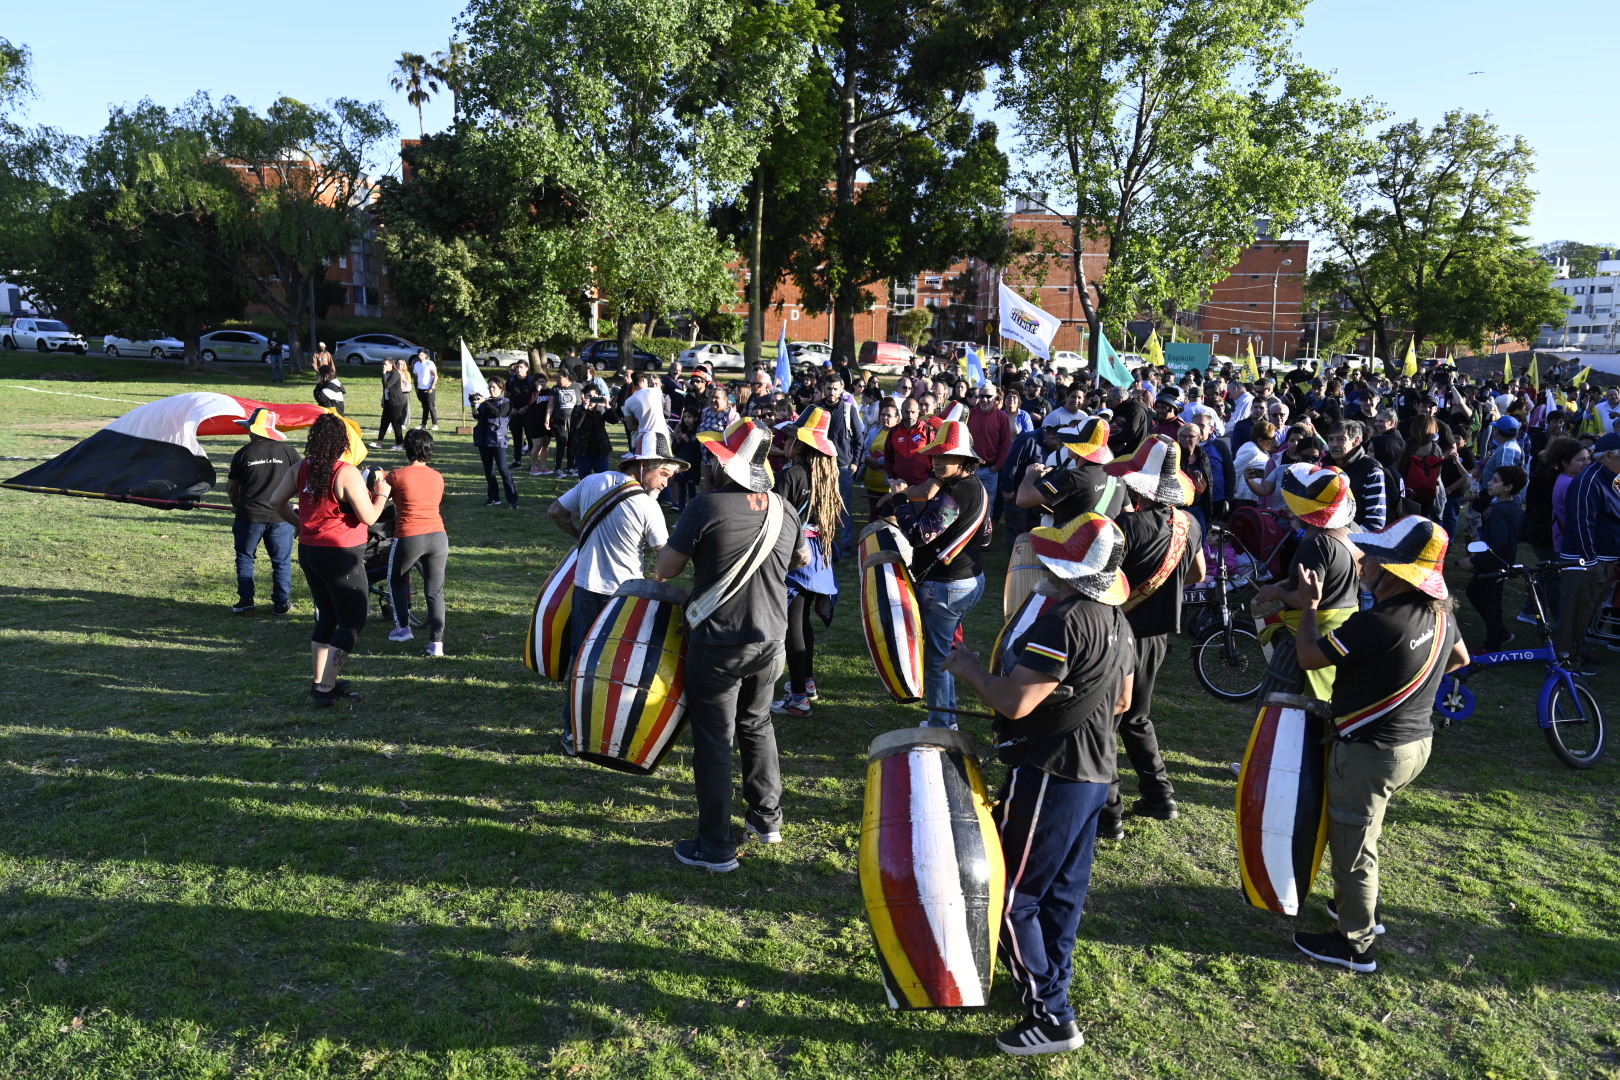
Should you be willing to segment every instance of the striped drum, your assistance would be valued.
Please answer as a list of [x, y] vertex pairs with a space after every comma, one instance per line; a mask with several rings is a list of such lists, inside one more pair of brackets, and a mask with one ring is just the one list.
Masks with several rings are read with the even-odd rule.
[[1005, 867], [982, 776], [968, 735], [948, 728], [912, 728], [881, 734], [870, 746], [860, 852], [860, 879], [889, 1003], [895, 1010], [985, 1006], [990, 992], [1005, 893]]
[[920, 604], [907, 564], [912, 549], [894, 526], [879, 521], [864, 532], [861, 541], [861, 595], [862, 625], [870, 655], [880, 679], [896, 701], [909, 702], [922, 698], [924, 639]]
[[572, 734], [578, 757], [613, 769], [650, 774], [670, 749], [684, 722], [685, 591], [666, 583], [638, 579], [622, 585], [589, 630], [576, 661], [570, 682]]
[[548, 576], [541, 588], [533, 609], [524, 648], [523, 660], [526, 667], [548, 679], [564, 681], [568, 674], [564, 669], [570, 641], [570, 621], [573, 605], [573, 593], [578, 550], [575, 546]]
[[1237, 812], [1240, 870], [1245, 894], [1253, 905], [1290, 916], [1298, 913], [1320, 866], [1327, 837], [1326, 774], [1328, 720], [1323, 701], [1298, 695], [1275, 693], [1268, 695], [1253, 728], [1238, 785]]

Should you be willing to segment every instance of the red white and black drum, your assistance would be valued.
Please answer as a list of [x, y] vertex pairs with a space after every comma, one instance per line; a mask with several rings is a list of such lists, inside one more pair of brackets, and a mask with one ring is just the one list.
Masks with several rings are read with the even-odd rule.
[[1237, 803], [1238, 845], [1243, 892], [1253, 905], [1290, 916], [1297, 915], [1320, 867], [1327, 838], [1326, 772], [1329, 720], [1324, 702], [1300, 695], [1275, 693], [1268, 695], [1254, 725], [1239, 780]]
[[913, 702], [923, 697], [924, 673], [924, 639], [920, 602], [907, 564], [912, 548], [895, 527], [883, 521], [873, 523], [861, 535], [861, 606], [863, 631], [877, 675], [897, 702]]
[[644, 774], [652, 772], [670, 749], [685, 720], [684, 671], [686, 641], [684, 626], [685, 591], [667, 583], [639, 579], [622, 585], [588, 632], [575, 663], [570, 684], [572, 733], [577, 757], [611, 768]]
[[547, 577], [537, 597], [526, 636], [523, 659], [525, 666], [548, 679], [563, 681], [570, 677], [565, 667], [570, 641], [570, 626], [578, 551], [577, 547], [572, 549]]
[[881, 734], [870, 746], [860, 852], [860, 879], [889, 1002], [897, 1010], [984, 1006], [989, 997], [1005, 895], [1004, 858], [978, 763], [968, 735], [945, 728], [912, 728]]

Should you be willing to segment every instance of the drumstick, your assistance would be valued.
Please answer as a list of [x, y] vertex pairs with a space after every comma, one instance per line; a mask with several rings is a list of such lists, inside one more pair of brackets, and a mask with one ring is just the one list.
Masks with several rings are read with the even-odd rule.
[[936, 706], [925, 706], [929, 712], [941, 712], [959, 716], [963, 716], [979, 718], [994, 719], [993, 713], [951, 708]]

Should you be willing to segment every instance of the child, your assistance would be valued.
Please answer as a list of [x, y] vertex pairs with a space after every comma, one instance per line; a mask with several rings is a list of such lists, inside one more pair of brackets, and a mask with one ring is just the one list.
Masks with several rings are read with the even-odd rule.
[[1493, 652], [1508, 645], [1515, 637], [1506, 630], [1503, 618], [1503, 581], [1492, 574], [1513, 564], [1524, 525], [1524, 508], [1517, 496], [1526, 487], [1527, 477], [1523, 468], [1513, 465], [1503, 465], [1496, 468], [1487, 483], [1487, 494], [1493, 499], [1485, 509], [1479, 529], [1479, 538], [1489, 546], [1490, 551], [1471, 556], [1470, 563], [1474, 573], [1467, 588], [1467, 597], [1485, 622], [1486, 631], [1483, 652]]

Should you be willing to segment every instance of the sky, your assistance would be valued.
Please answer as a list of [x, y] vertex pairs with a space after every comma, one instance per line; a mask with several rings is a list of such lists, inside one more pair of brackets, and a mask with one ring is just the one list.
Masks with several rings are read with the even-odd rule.
[[[1335, 82], [1348, 95], [1382, 100], [1396, 121], [1413, 118], [1430, 127], [1452, 108], [1490, 113], [1505, 133], [1523, 135], [1536, 152], [1538, 170], [1532, 181], [1539, 194], [1528, 232], [1536, 243], [1567, 239], [1620, 245], [1620, 141], [1612, 137], [1616, 109], [1612, 81], [1603, 75], [1604, 53], [1620, 40], [1620, 3], [1583, 4], [1579, 9], [1543, 8], [1499, 0], [1318, 0], [1309, 7], [1295, 47], [1307, 63], [1336, 73]], [[273, 6], [232, 6], [198, 0], [156, 0], [137, 6], [122, 0], [63, 0], [62, 5], [14, 3], [0, 20], [0, 36], [33, 49], [36, 94], [25, 119], [86, 136], [104, 125], [109, 107], [150, 98], [160, 104], [176, 105], [201, 89], [261, 108], [283, 94], [314, 103], [342, 96], [382, 101], [406, 138], [418, 134], [418, 117], [386, 81], [400, 53], [443, 50], [462, 5], [452, 0], [393, 0], [381, 9], [349, 9], [329, 1], [285, 0]], [[424, 107], [427, 131], [446, 126], [451, 115], [447, 94]]]

